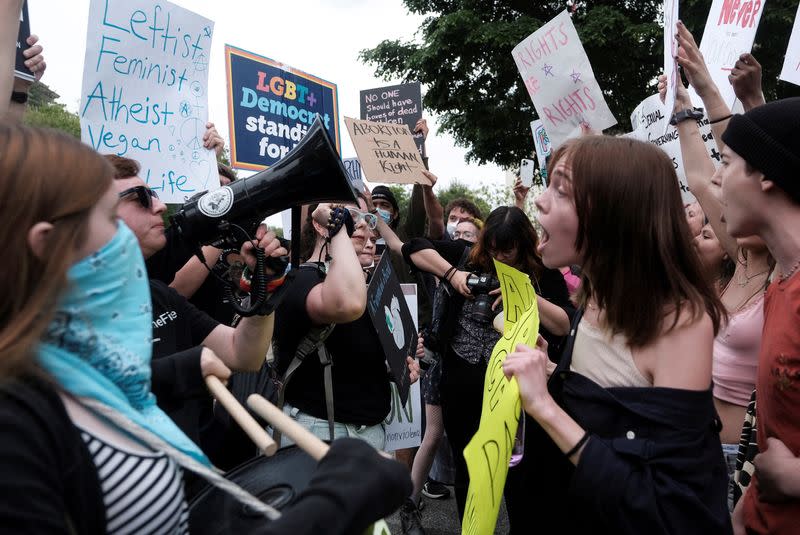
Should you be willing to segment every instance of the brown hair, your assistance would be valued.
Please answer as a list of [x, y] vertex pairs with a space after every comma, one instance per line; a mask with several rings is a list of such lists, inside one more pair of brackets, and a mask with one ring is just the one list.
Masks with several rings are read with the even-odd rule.
[[122, 179], [137, 176], [141, 169], [140, 164], [136, 161], [132, 159], [119, 156], [112, 154], [107, 154], [103, 156], [110, 162], [114, 169], [114, 179]]
[[453, 208], [460, 208], [471, 215], [474, 218], [482, 219], [482, 213], [475, 203], [466, 198], [458, 198], [449, 202], [444, 211], [445, 222]]
[[549, 171], [563, 158], [569, 159], [578, 225], [575, 248], [583, 257], [581, 288], [576, 297], [579, 305], [585, 307], [591, 297], [605, 311], [607, 324], [614, 334], [623, 334], [631, 347], [643, 347], [654, 341], [665, 329], [665, 316], [672, 310], [674, 321], [668, 330], [677, 325], [681, 310], [688, 306], [694, 319], [706, 312], [712, 318], [715, 334], [725, 313], [716, 293], [705, 277], [699, 259], [690, 242], [688, 226], [672, 161], [664, 152], [653, 145], [631, 139], [606, 136], [588, 136], [574, 141], [555, 152]]
[[517, 207], [502, 206], [492, 211], [487, 219], [476, 243], [472, 248], [469, 255], [469, 265], [473, 268], [477, 268], [484, 272], [495, 273], [491, 251], [509, 251], [516, 248], [517, 254], [516, 268], [532, 277], [535, 282], [545, 269], [537, 250], [538, 244], [538, 234], [525, 213]]
[[[33, 370], [33, 353], [42, 334], [48, 325], [60, 295], [67, 285], [67, 274], [75, 251], [86, 241], [88, 229], [88, 214], [110, 187], [113, 167], [89, 147], [68, 135], [55, 131], [0, 123], [0, 193], [3, 222], [0, 226], [0, 242], [10, 252], [0, 273], [0, 287], [3, 297], [0, 301], [0, 378], [14, 377]], [[47, 256], [42, 259], [35, 255], [28, 244], [28, 230], [38, 222], [52, 222], [53, 228], [47, 237]]]

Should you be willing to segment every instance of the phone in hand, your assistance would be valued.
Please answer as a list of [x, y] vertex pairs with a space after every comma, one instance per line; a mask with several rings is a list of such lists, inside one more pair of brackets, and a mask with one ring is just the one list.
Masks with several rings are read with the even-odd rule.
[[534, 160], [530, 159], [522, 159], [520, 166], [520, 178], [523, 186], [527, 188], [532, 187], [533, 181], [534, 171], [535, 165]]

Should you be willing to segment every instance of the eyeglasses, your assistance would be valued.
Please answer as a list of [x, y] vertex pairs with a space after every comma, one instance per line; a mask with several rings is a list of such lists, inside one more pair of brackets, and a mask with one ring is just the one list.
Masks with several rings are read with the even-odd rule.
[[458, 239], [472, 239], [476, 237], [475, 233], [471, 231], [455, 231], [453, 234], [453, 238]]
[[145, 186], [136, 186], [123, 191], [119, 193], [119, 198], [123, 198], [127, 196], [136, 193], [138, 201], [142, 207], [148, 210], [152, 208], [152, 199], [158, 199], [158, 194], [153, 190]]
[[355, 208], [348, 207], [347, 209], [349, 212], [355, 224], [358, 224], [362, 219], [370, 230], [374, 230], [377, 226], [378, 223], [377, 218], [378, 216], [374, 214], [368, 212], [364, 212]]

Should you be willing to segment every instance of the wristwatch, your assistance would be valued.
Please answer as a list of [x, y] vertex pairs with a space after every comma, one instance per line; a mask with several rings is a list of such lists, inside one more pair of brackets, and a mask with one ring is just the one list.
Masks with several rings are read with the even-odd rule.
[[673, 114], [670, 120], [670, 125], [674, 126], [683, 121], [688, 119], [699, 120], [704, 117], [704, 112], [703, 108], [688, 108]]

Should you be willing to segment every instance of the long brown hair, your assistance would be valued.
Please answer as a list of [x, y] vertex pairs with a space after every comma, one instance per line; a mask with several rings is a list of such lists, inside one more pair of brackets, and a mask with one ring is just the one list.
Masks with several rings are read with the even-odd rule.
[[[623, 333], [631, 347], [643, 347], [654, 341], [662, 332], [676, 327], [681, 310], [688, 306], [694, 319], [706, 312], [711, 317], [716, 334], [725, 312], [714, 290], [705, 277], [698, 257], [689, 240], [689, 230], [672, 161], [664, 152], [651, 144], [630, 139], [605, 136], [590, 136], [574, 141], [554, 155], [551, 168], [562, 158], [567, 158], [570, 166], [578, 225], [575, 249], [582, 252], [583, 260], [582, 284], [577, 296], [578, 305], [583, 306], [593, 297], [606, 314], [606, 323], [614, 334]], [[665, 316], [674, 310], [672, 325], [664, 326]]]
[[[86, 145], [65, 134], [49, 130], [2, 124], [0, 131], [0, 241], [7, 252], [0, 275], [0, 291], [4, 297], [0, 301], [0, 379], [17, 376], [34, 368], [32, 356], [39, 340], [67, 283], [66, 275], [76, 250], [84, 243], [87, 237], [89, 212], [111, 185], [113, 170], [109, 163]], [[45, 258], [38, 258], [30, 248], [27, 238], [29, 230], [36, 222], [53, 222], [53, 230], [48, 234]]]
[[477, 241], [470, 251], [469, 264], [472, 268], [476, 268], [488, 273], [495, 273], [492, 257], [490, 253], [494, 251], [509, 251], [516, 248], [517, 254], [516, 268], [534, 278], [540, 277], [545, 268], [538, 253], [538, 235], [527, 215], [517, 207], [503, 206], [491, 212], [484, 224]]

